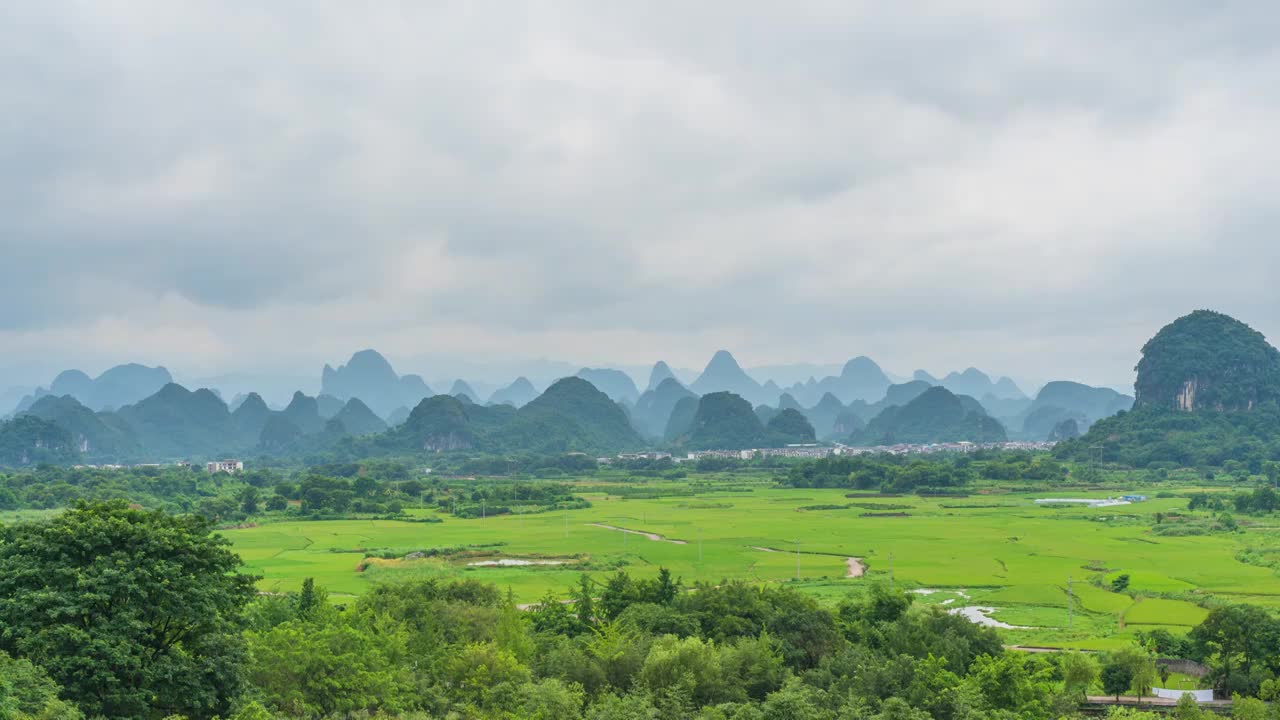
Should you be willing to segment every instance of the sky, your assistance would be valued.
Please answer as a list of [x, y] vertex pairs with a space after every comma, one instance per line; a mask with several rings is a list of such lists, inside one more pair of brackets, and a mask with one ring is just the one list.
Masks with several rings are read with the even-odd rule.
[[0, 385], [46, 381], [51, 370], [138, 361], [193, 376], [274, 372], [310, 376], [368, 346], [381, 350], [402, 371], [437, 378], [480, 366], [510, 368], [535, 357], [576, 365], [701, 367], [716, 349], [729, 348], [745, 366], [840, 362], [866, 354], [898, 374], [977, 367], [1031, 381], [1065, 378], [1110, 385], [1129, 384], [1142, 342], [1176, 316], [1204, 306], [1233, 314], [1275, 339], [1280, 179], [1280, 9], [1270, 3], [1034, 1], [985, 2], [515, 2], [66, 2], [0, 5]]

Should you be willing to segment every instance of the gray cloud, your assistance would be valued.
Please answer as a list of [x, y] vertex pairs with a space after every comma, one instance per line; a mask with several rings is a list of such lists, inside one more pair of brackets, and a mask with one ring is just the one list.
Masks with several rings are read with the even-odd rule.
[[426, 366], [436, 357], [556, 357], [584, 364], [669, 362], [697, 367], [719, 346], [734, 348], [745, 363], [832, 362], [865, 353], [902, 372], [978, 365], [995, 372], [1123, 383], [1146, 336], [1177, 314], [1205, 305], [1232, 312], [1273, 336], [1280, 333], [1268, 284], [1280, 264], [1275, 213], [1280, 12], [1264, 4], [1222, 7], [1196, 2], [992, 2], [950, 7], [879, 3], [426, 3], [354, 9], [343, 3], [29, 3], [0, 8], [0, 251], [0, 340], [15, 367], [38, 361], [90, 367], [136, 359], [209, 373], [263, 367], [310, 367], [370, 345]]

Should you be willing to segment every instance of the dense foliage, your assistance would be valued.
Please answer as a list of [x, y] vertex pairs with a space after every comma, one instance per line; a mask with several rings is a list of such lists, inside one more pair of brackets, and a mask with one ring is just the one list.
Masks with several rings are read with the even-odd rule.
[[203, 717], [227, 713], [239, 693], [244, 648], [238, 630], [241, 610], [253, 596], [253, 578], [236, 572], [240, 559], [226, 548], [227, 542], [209, 535], [210, 521], [195, 515], [173, 516], [157, 511], [130, 510], [123, 502], [98, 505], [81, 504], [45, 523], [17, 525], [0, 530], [0, 650], [36, 662], [62, 689], [62, 694], [92, 716], [123, 717], [176, 714]]
[[72, 434], [61, 426], [33, 416], [25, 415], [9, 421], [0, 421], [0, 465], [18, 466], [42, 463], [63, 463], [73, 461], [78, 455]]
[[769, 446], [777, 446], [800, 443], [813, 443], [816, 439], [814, 427], [805, 416], [795, 409], [787, 408], [780, 411], [769, 420], [766, 427]]
[[0, 627], [4, 627], [0, 703], [52, 717], [76, 717], [76, 710], [56, 701], [53, 690], [91, 716], [130, 717], [337, 717], [354, 713], [485, 718], [858, 718], [939, 717], [953, 720], [1055, 718], [1072, 709], [1077, 695], [1057, 681], [1062, 669], [1050, 659], [1004, 651], [997, 634], [937, 609], [913, 610], [910, 597], [876, 586], [830, 610], [792, 589], [727, 582], [685, 588], [665, 570], [654, 579], [636, 580], [621, 571], [598, 585], [584, 577], [570, 606], [551, 598], [524, 613], [488, 584], [426, 580], [380, 586], [342, 607], [308, 581], [297, 596], [261, 595], [242, 613], [251, 595], [250, 579], [235, 572], [236, 562], [200, 519], [136, 511], [119, 504], [80, 507], [52, 521], [9, 527], [0, 548]]
[[1243, 323], [1223, 314], [1207, 310], [1199, 310], [1176, 320], [1162, 329], [1144, 345], [1138, 366], [1135, 393], [1137, 405], [1164, 408], [1235, 410], [1248, 410], [1264, 403], [1280, 400], [1280, 352], [1266, 342], [1264, 336]]
[[790, 467], [782, 482], [793, 487], [834, 487], [895, 493], [908, 492], [950, 492], [969, 484], [980, 477], [996, 480], [1061, 481], [1067, 477], [1067, 468], [1043, 454], [1019, 453], [981, 455], [979, 460], [967, 455], [946, 458], [924, 459], [888, 454], [835, 456], [806, 462]]
[[[429, 579], [378, 585], [359, 598], [333, 601], [309, 580], [299, 594], [254, 596], [249, 579], [204, 518], [133, 510], [121, 503], [83, 505], [47, 521], [15, 525], [0, 531], [0, 717], [187, 717], [193, 720], [344, 717], [370, 715], [457, 718], [821, 719], [1060, 720], [1073, 717], [1085, 693], [1147, 694], [1159, 678], [1156, 657], [1184, 658], [1208, 664], [1212, 686], [1246, 713], [1266, 712], [1254, 697], [1280, 697], [1280, 623], [1270, 611], [1250, 606], [1219, 606], [1185, 638], [1160, 629], [1138, 633], [1139, 644], [1101, 655], [1038, 655], [1007, 651], [996, 633], [936, 607], [913, 608], [912, 596], [869, 582], [830, 608], [785, 585], [725, 581], [687, 586], [665, 570], [640, 579], [621, 571], [597, 581], [583, 575], [568, 605], [553, 595], [523, 610], [490, 584]], [[566, 497], [567, 487], [550, 483], [444, 487], [396, 477], [394, 469], [384, 468], [385, 481], [440, 504], [482, 497], [491, 502], [556, 503]], [[973, 474], [1020, 472], [1055, 475], [1051, 458], [1001, 454], [934, 464]], [[918, 462], [862, 457], [805, 465], [813, 479], [889, 466], [908, 472]], [[357, 494], [378, 493], [365, 468], [334, 465], [324, 477], [348, 479]], [[1184, 706], [1175, 717], [1202, 718], [1195, 706]], [[1274, 505], [1261, 488], [1248, 502]], [[1110, 716], [1138, 718], [1127, 710]]]
[[689, 449], [744, 449], [764, 446], [766, 437], [765, 428], [749, 403], [740, 396], [727, 392], [716, 392], [704, 395], [698, 402], [697, 409], [687, 432], [678, 442]]
[[1280, 459], [1280, 408], [1265, 406], [1246, 412], [1201, 411], [1190, 413], [1155, 407], [1142, 407], [1096, 422], [1084, 436], [1059, 444], [1054, 451], [1058, 457], [1080, 461], [1095, 460], [1118, 463], [1132, 467], [1219, 467], [1234, 459], [1258, 468], [1263, 461]]

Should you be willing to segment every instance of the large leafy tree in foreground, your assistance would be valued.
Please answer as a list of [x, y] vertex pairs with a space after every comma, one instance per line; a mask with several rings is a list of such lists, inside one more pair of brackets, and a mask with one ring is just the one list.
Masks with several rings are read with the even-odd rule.
[[226, 548], [227, 541], [211, 534], [210, 521], [198, 516], [178, 516], [132, 509], [122, 502], [80, 505], [46, 522], [22, 524], [0, 529], [0, 649], [39, 664], [90, 717], [158, 717], [175, 713], [197, 718], [225, 715], [240, 688], [238, 668], [244, 653], [238, 627], [241, 611], [253, 595], [253, 578], [236, 572], [241, 560]]

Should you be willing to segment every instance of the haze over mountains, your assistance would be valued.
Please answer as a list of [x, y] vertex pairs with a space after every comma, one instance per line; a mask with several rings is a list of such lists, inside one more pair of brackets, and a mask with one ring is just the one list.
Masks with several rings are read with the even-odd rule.
[[716, 351], [700, 373], [679, 372], [659, 359], [637, 383], [637, 373], [609, 367], [582, 367], [570, 376], [541, 387], [523, 375], [483, 392], [464, 377], [438, 382], [442, 395], [417, 374], [400, 374], [382, 354], [368, 348], [355, 353], [345, 363], [324, 365], [318, 375], [319, 392], [298, 390], [274, 407], [258, 392], [239, 393], [228, 404], [217, 389], [182, 386], [164, 368], [129, 365], [112, 368], [96, 378], [71, 369], [23, 399], [10, 415], [27, 418], [25, 429], [63, 438], [69, 453], [96, 459], [147, 460], [213, 456], [220, 453], [285, 455], [332, 452], [370, 440], [381, 452], [434, 450], [603, 452], [659, 446], [682, 450], [760, 446], [768, 443], [835, 442], [866, 445], [952, 441], [1039, 440], [1084, 432], [1097, 421], [1131, 406], [1132, 397], [1068, 381], [1051, 382], [1030, 398], [1008, 377], [994, 378], [972, 367], [937, 378], [920, 369], [902, 383], [867, 356], [854, 357], [827, 375], [784, 383], [755, 377], [727, 350]]
[[[294, 380], [281, 373], [240, 373], [199, 378], [173, 375], [165, 368], [133, 363], [111, 367], [94, 379], [78, 369], [67, 369], [39, 387], [6, 387], [0, 375], [0, 417], [28, 407], [42, 395], [72, 395], [94, 410], [118, 408], [152, 394], [171, 381], [193, 388], [206, 387], [230, 402], [232, 409], [252, 391], [278, 410], [288, 403], [296, 390], [331, 403], [324, 417], [331, 417], [347, 398], [359, 397], [382, 418], [402, 408], [407, 413], [419, 399], [448, 389], [449, 394], [466, 394], [473, 402], [488, 403], [500, 392], [499, 401], [519, 405], [528, 401], [557, 378], [577, 374], [602, 387], [612, 398], [634, 404], [645, 391], [656, 389], [663, 379], [674, 378], [684, 386], [703, 391], [730, 390], [755, 403], [775, 403], [784, 392], [812, 406], [829, 392], [845, 403], [861, 400], [872, 403], [880, 399], [888, 385], [904, 382], [907, 376], [884, 370], [873, 360], [861, 355], [841, 365], [797, 364], [743, 367], [727, 349], [715, 353], [703, 370], [678, 369], [659, 359], [653, 366], [582, 367], [574, 371], [569, 363], [540, 362], [535, 374], [516, 373], [498, 381], [491, 368], [483, 371], [484, 380], [470, 377], [441, 377], [429, 382], [420, 374], [400, 374], [383, 355], [372, 349], [356, 352], [346, 362], [326, 364], [318, 374], [296, 372]], [[1010, 377], [994, 378], [976, 369], [970, 368], [937, 378], [920, 369], [913, 376], [980, 399], [990, 394], [994, 400], [1024, 401], [1028, 399]], [[551, 368], [563, 368], [562, 374], [555, 374]]]

